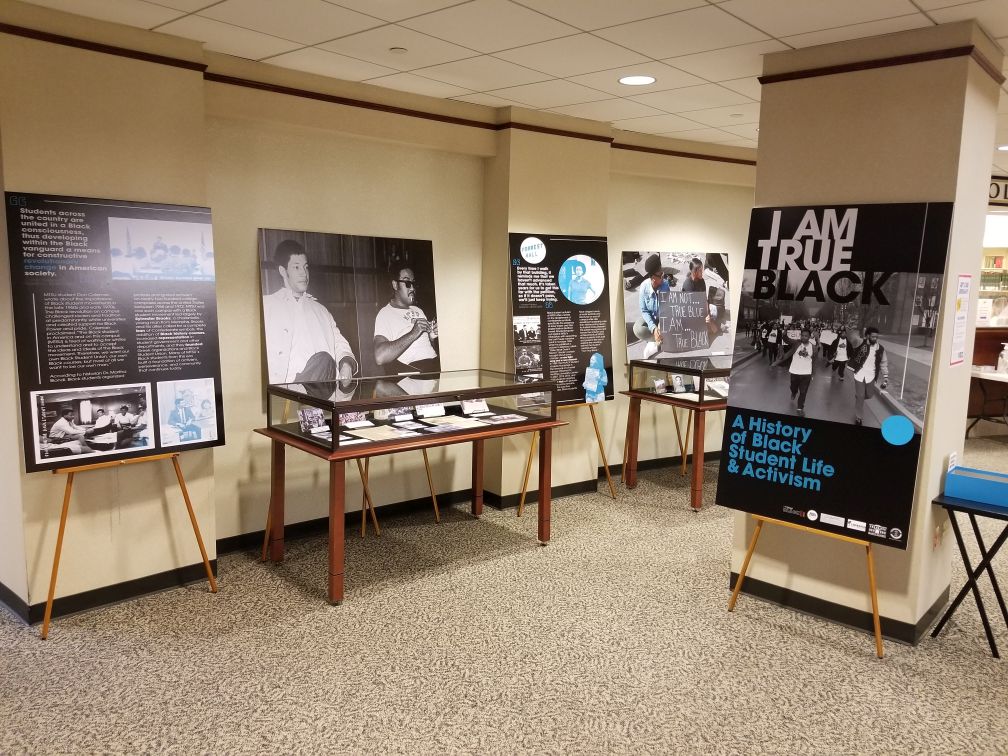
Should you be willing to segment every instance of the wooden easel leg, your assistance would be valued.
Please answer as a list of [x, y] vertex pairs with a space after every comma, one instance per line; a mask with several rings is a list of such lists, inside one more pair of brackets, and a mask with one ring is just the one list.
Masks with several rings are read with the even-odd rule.
[[606, 454], [599, 428], [595, 411], [594, 405], [590, 404], [588, 406], [591, 416], [600, 453], [603, 463], [603, 467], [610, 491], [612, 499], [616, 500], [616, 493], [610, 472]]
[[866, 543], [866, 550], [868, 574], [871, 600], [872, 604], [874, 632], [876, 646], [876, 650], [878, 658], [883, 658], [883, 643], [880, 625], [880, 620], [877, 595], [877, 587], [871, 543]]
[[48, 635], [51, 618], [52, 608], [63, 541], [74, 477], [74, 472], [67, 473], [67, 478], [54, 558], [41, 635], [41, 639], [45, 640]]
[[629, 424], [628, 422], [625, 434], [621, 469], [620, 474], [621, 484], [625, 484], [625, 474], [627, 463], [629, 440]]
[[733, 611], [750, 563], [751, 558], [755, 550], [760, 533], [764, 523], [762, 519], [756, 518], [756, 526], [733, 591], [728, 607], [729, 612]]
[[422, 449], [427, 477], [432, 500], [433, 507], [435, 515], [435, 522], [440, 524], [440, 515], [434, 486], [432, 477], [432, 473], [426, 449]]
[[366, 468], [369, 458], [365, 462], [363, 467], [359, 458], [354, 461], [356, 461], [362, 485], [361, 526], [361, 537], [363, 538], [366, 533], [367, 514], [370, 512], [373, 527], [377, 536], [382, 534], [381, 533], [376, 516], [375, 508], [369, 488], [368, 474]]
[[267, 561], [268, 551], [268, 546], [270, 538], [270, 534], [272, 519], [272, 508], [268, 505], [263, 543], [261, 553], [261, 561]]
[[172, 461], [178, 481], [199, 548], [212, 593], [216, 593], [218, 589], [200, 532], [198, 524], [191, 502], [178, 459], [178, 455], [172, 456]]
[[531, 433], [532, 437], [526, 463], [521, 494], [517, 513], [517, 517], [521, 517], [523, 513], [527, 494], [531, 466], [537, 443], [538, 433]]
[[690, 447], [690, 443], [693, 423], [693, 410], [688, 410], [687, 420], [686, 423], [687, 427], [685, 443], [681, 453], [681, 474], [685, 476], [687, 471], [687, 451]]

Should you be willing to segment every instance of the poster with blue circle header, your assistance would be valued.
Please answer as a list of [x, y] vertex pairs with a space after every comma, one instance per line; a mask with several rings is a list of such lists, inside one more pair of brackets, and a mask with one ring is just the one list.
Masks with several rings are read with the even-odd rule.
[[575, 404], [599, 402], [613, 398], [613, 376], [606, 237], [513, 233], [509, 237], [512, 309], [512, 337], [515, 373], [530, 381], [544, 379], [557, 382], [557, 404]]

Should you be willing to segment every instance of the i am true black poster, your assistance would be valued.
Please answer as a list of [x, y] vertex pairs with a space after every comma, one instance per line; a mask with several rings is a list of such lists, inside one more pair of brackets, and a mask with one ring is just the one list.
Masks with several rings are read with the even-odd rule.
[[717, 495], [720, 505], [905, 549], [911, 515], [952, 216], [952, 203], [918, 203], [759, 208], [752, 210]]
[[8, 192], [6, 196], [15, 330], [26, 469], [31, 471], [223, 444], [224, 440], [215, 289], [215, 267], [211, 217], [209, 208]]
[[607, 261], [607, 242], [604, 237], [511, 233], [509, 237], [511, 272], [512, 325], [516, 374], [530, 381], [546, 379], [556, 381], [558, 405], [598, 402], [613, 399], [613, 379]]

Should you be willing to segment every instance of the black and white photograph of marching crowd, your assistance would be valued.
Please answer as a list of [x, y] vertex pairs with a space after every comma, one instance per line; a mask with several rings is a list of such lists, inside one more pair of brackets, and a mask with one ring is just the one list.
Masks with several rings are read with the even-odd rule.
[[731, 389], [732, 405], [782, 414], [878, 428], [887, 417], [902, 413], [920, 430], [923, 424], [943, 277], [935, 274], [894, 273], [884, 286], [887, 304], [854, 302], [757, 300], [752, 296], [755, 271], [747, 270], [744, 275], [740, 319], [736, 334]]

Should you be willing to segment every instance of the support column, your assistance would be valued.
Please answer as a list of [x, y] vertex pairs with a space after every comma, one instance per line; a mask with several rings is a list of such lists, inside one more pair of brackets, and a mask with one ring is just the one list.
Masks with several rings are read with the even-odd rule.
[[[944, 535], [948, 518], [929, 503], [939, 491], [950, 452], [962, 453], [970, 375], [971, 337], [964, 365], [949, 366], [957, 275], [973, 274], [974, 288], [971, 309], [975, 305], [1003, 52], [971, 21], [774, 54], [765, 57], [756, 194], [756, 206], [952, 201], [955, 205], [942, 311], [936, 337], [927, 412], [908, 551], [880, 547], [876, 553], [882, 629], [911, 641], [920, 638], [948, 593], [953, 545]], [[781, 529], [766, 534], [749, 570], [750, 579], [763, 582], [765, 593], [786, 596], [800, 594], [871, 613], [864, 587], [864, 556], [817, 538]], [[747, 516], [736, 514], [731, 569], [737, 573], [747, 548]]]

